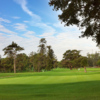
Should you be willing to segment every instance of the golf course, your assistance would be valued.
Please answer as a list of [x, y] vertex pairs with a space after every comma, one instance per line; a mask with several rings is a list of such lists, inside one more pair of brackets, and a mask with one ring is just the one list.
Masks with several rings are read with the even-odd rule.
[[84, 69], [83, 68], [70, 70], [70, 69], [61, 68], [57, 68], [50, 71], [42, 72], [27, 72], [19, 73], [0, 73], [0, 100], [100, 100], [100, 68], [87, 68], [87, 73], [84, 73]]
[[100, 0], [0, 0], [0, 100], [100, 100]]

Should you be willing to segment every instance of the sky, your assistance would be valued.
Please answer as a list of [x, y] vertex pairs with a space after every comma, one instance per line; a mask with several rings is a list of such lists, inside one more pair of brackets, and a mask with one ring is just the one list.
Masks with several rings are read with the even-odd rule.
[[53, 7], [50, 7], [48, 3], [50, 1], [48, 0], [0, 0], [0, 55], [5, 58], [4, 54], [5, 53], [1, 50], [10, 44], [11, 44], [13, 40], [15, 42], [22, 47], [24, 47], [25, 50], [20, 53], [26, 53], [28, 56], [33, 50], [33, 52], [37, 52], [39, 43], [39, 41], [41, 38], [45, 38], [47, 42], [47, 45], [51, 45], [58, 60], [61, 60], [65, 51], [70, 49], [71, 50], [75, 49], [80, 50], [82, 55], [86, 57], [87, 53], [95, 53], [96, 51], [98, 52], [100, 51], [95, 42], [90, 38], [89, 39], [85, 38], [79, 38], [79, 37], [81, 34], [81, 30], [76, 26], [64, 26], [64, 23], [61, 23], [61, 20], [59, 20], [58, 15], [61, 14], [61, 11], [53, 11]]

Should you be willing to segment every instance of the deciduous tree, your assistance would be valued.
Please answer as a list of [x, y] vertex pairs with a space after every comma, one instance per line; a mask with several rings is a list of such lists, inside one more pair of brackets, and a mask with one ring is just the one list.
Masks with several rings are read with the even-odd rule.
[[81, 29], [85, 29], [82, 32], [81, 38], [82, 37], [92, 37], [94, 41], [95, 40], [98, 46], [99, 44], [100, 46], [100, 0], [50, 0], [49, 4], [50, 6], [54, 6], [54, 10], [61, 10], [62, 12], [60, 16], [59, 14], [59, 19], [66, 24], [64, 25], [67, 26], [72, 25], [76, 25]]
[[19, 53], [21, 54], [17, 54], [16, 61], [16, 70], [21, 72], [27, 70], [28, 70], [29, 65], [30, 63], [29, 64], [29, 59], [27, 55], [24, 53]]
[[87, 57], [82, 57], [81, 64], [83, 67], [84, 65], [84, 72], [86, 73], [87, 72], [86, 68], [87, 64], [88, 66]]
[[63, 60], [64, 64], [68, 65], [66, 66], [70, 68], [71, 71], [72, 69], [73, 65], [74, 67], [73, 63], [74, 65], [74, 60], [79, 58], [80, 56], [81, 58], [80, 51], [81, 50], [67, 50], [63, 55]]

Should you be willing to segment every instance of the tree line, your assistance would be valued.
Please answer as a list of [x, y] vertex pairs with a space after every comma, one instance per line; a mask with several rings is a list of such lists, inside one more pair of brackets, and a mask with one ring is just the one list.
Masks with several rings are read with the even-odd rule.
[[47, 42], [45, 38], [41, 38], [43, 39], [40, 39], [39, 43], [38, 50], [37, 52], [33, 52], [33, 51], [28, 55], [27, 55], [24, 53], [17, 53], [19, 52], [23, 50], [24, 50], [24, 48], [19, 46], [18, 44], [14, 42], [3, 49], [4, 53], [4, 55], [8, 55], [4, 58], [3, 59], [0, 55], [0, 72], [15, 72], [13, 73], [20, 72], [31, 71], [38, 72], [45, 71], [49, 71], [58, 67], [63, 68], [69, 68], [70, 70], [79, 68], [84, 67], [86, 73], [86, 69], [87, 65], [89, 67], [100, 66], [100, 54], [96, 52], [97, 53], [91, 54], [87, 53], [87, 57], [82, 56], [80, 53], [82, 51], [78, 50], [66, 50], [64, 54], [63, 55], [63, 59], [61, 61], [57, 61], [57, 59], [52, 48], [52, 47], [47, 45]]
[[31, 71], [38, 72], [45, 70], [49, 71], [50, 70], [53, 68], [56, 68], [57, 66], [57, 59], [51, 46], [47, 46], [46, 42], [47, 44], [47, 42], [45, 38], [41, 38], [43, 39], [40, 39], [39, 43], [38, 50], [37, 52], [31, 52], [28, 57], [25, 53], [19, 53], [21, 54], [17, 53], [21, 51], [25, 49], [24, 48], [19, 46], [19, 45], [14, 42], [3, 49], [4, 53], [4, 55], [8, 55], [7, 56], [6, 58], [1, 58], [1, 55], [0, 58], [0, 72], [13, 72], [13, 70], [15, 74], [17, 70], [17, 72], [27, 71]]
[[96, 52], [94, 54], [92, 53], [93, 54], [88, 53], [86, 57], [81, 55], [80, 52], [82, 51], [78, 50], [68, 50], [63, 54], [63, 58], [60, 63], [59, 63], [61, 67], [66, 68], [70, 68], [71, 71], [73, 68], [76, 69], [84, 67], [84, 71], [86, 72], [86, 67], [99, 67], [100, 65], [100, 53]]

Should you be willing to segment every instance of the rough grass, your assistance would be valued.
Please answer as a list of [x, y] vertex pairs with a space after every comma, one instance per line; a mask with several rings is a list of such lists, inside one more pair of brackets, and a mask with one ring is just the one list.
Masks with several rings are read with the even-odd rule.
[[0, 100], [100, 100], [100, 69], [98, 68], [89, 68], [87, 69], [87, 73], [84, 73], [84, 69], [70, 71], [69, 69], [61, 69], [59, 68], [48, 72], [34, 73], [33, 72], [29, 73], [15, 73], [17, 74], [11, 73], [0, 73]]

